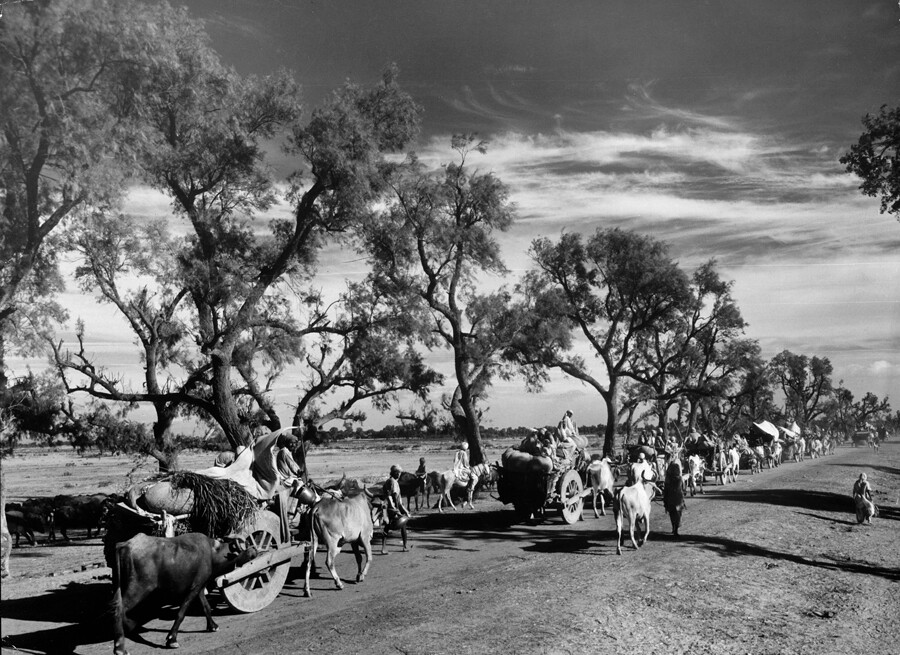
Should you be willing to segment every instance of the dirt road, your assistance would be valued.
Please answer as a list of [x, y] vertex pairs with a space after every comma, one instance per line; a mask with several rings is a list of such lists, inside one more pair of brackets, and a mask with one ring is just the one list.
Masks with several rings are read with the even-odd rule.
[[[661, 504], [653, 502], [650, 541], [637, 552], [629, 546], [617, 557], [612, 513], [598, 519], [586, 508], [584, 521], [570, 527], [555, 516], [537, 525], [513, 525], [513, 511], [488, 498], [471, 510], [447, 513], [427, 512], [412, 521], [414, 550], [401, 554], [398, 539], [388, 541], [389, 557], [376, 554], [367, 581], [354, 585], [355, 563], [348, 552], [338, 556], [338, 569], [347, 584], [344, 591], [335, 591], [329, 577], [312, 580], [313, 599], [303, 598], [299, 566], [276, 602], [255, 615], [232, 615], [219, 606], [219, 633], [203, 633], [204, 621], [195, 611], [185, 620], [179, 642], [190, 653], [528, 653], [745, 653], [886, 654], [898, 652], [900, 629], [900, 443], [888, 443], [876, 454], [870, 449], [839, 448], [836, 455], [740, 477], [735, 485], [707, 487], [705, 495], [689, 499], [680, 541], [673, 541]], [[4, 651], [108, 653], [112, 643], [102, 615], [110, 586], [100, 569], [64, 578], [21, 578], [3, 582], [2, 625]], [[868, 474], [882, 512], [872, 525], [857, 525], [848, 493], [860, 471]], [[132, 655], [151, 653], [161, 647], [175, 611], [168, 610], [128, 644]]]

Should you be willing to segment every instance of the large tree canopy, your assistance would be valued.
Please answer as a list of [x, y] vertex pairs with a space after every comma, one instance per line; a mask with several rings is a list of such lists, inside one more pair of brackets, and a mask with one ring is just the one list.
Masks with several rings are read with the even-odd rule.
[[474, 151], [484, 151], [484, 144], [476, 142], [473, 135], [453, 137], [452, 146], [460, 158], [435, 174], [413, 156], [391, 176], [393, 196], [390, 206], [369, 227], [364, 247], [373, 256], [373, 283], [413, 315], [421, 308], [427, 314], [422, 329], [426, 344], [449, 348], [453, 355], [455, 390], [448, 404], [453, 418], [470, 445], [473, 464], [483, 460], [477, 402], [483, 400], [494, 376], [502, 369], [501, 353], [517, 323], [509, 314], [509, 295], [504, 291], [483, 294], [478, 288], [484, 281], [484, 274], [506, 274], [495, 234], [510, 228], [514, 215], [506, 187], [493, 174], [470, 171], [467, 161]]
[[890, 108], [884, 104], [877, 115], [867, 114], [862, 120], [865, 130], [849, 151], [840, 158], [840, 162], [846, 166], [847, 171], [857, 175], [863, 180], [859, 188], [866, 196], [881, 197], [880, 212], [894, 214], [900, 221], [900, 107]]
[[[417, 132], [419, 107], [397, 85], [393, 68], [371, 89], [347, 83], [302, 122], [298, 85], [285, 71], [265, 78], [243, 77], [220, 63], [199, 22], [165, 4], [152, 6], [155, 27], [135, 54], [140, 74], [128, 80], [140, 129], [131, 134], [142, 179], [169, 196], [185, 238], [166, 239], [161, 231], [125, 231], [111, 222], [91, 224], [108, 237], [98, 242], [80, 239], [89, 284], [121, 311], [139, 338], [145, 361], [145, 389], [134, 393], [93, 365], [83, 348], [68, 355], [57, 349], [61, 372], [75, 370], [83, 376], [68, 386], [104, 399], [154, 403], [160, 429], [171, 423], [172, 412], [189, 410], [215, 420], [234, 447], [248, 443], [254, 421], [276, 429], [280, 422], [271, 401], [270, 384], [283, 368], [309, 353], [302, 339], [312, 336], [327, 339], [316, 346], [320, 354], [337, 355], [330, 363], [315, 355], [304, 360], [321, 378], [314, 382], [319, 394], [339, 384], [351, 388], [354, 401], [433, 380], [419, 358], [398, 339], [378, 367], [370, 355], [387, 328], [391, 311], [378, 296], [349, 291], [339, 311], [321, 301], [313, 284], [316, 255], [328, 238], [341, 238], [364, 225], [386, 188], [383, 181], [384, 155], [401, 149]], [[276, 178], [265, 160], [265, 142], [280, 139], [301, 162], [287, 194], [293, 208], [290, 218], [271, 220], [267, 231], [254, 220], [277, 202]], [[150, 275], [150, 284], [129, 290], [116, 282], [125, 274]], [[152, 250], [166, 251], [167, 267], [156, 266]], [[178, 367], [180, 377], [166, 370], [164, 386], [158, 379], [169, 364]], [[300, 402], [310, 403], [309, 392]]]
[[771, 360], [769, 366], [770, 373], [784, 395], [786, 415], [797, 422], [803, 427], [809, 426], [813, 420], [825, 411], [826, 402], [833, 392], [832, 379], [833, 367], [828, 358], [815, 356], [810, 357], [784, 350]]
[[[612, 453], [618, 412], [618, 387], [621, 379], [631, 374], [631, 358], [637, 342], [665, 326], [679, 307], [689, 299], [688, 279], [668, 254], [666, 244], [649, 237], [616, 228], [600, 229], [585, 242], [580, 234], [564, 234], [556, 244], [545, 238], [534, 241], [530, 252], [538, 268], [526, 276], [523, 285], [529, 319], [506, 355], [525, 369], [531, 384], [538, 387], [546, 379], [546, 368], [556, 368], [596, 389], [605, 404], [607, 419], [603, 452]], [[583, 357], [571, 353], [573, 333], [578, 333], [603, 364], [599, 372], [594, 372]]]
[[19, 5], [0, 20], [0, 161], [0, 388], [6, 384], [5, 360], [3, 356], [7, 347], [33, 346], [32, 336], [46, 327], [46, 317], [61, 319], [61, 311], [45, 301], [62, 286], [55, 268], [62, 243], [52, 237], [66, 220], [91, 210], [113, 207], [123, 192], [123, 181], [134, 168], [132, 114], [134, 92], [123, 80], [136, 77], [134, 55], [150, 21], [145, 4], [121, 0], [45, 0]]

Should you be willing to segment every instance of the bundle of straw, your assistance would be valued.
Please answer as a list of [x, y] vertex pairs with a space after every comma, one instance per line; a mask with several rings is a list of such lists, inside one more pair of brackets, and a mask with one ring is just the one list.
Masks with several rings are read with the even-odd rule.
[[187, 489], [193, 492], [193, 505], [189, 519], [192, 531], [200, 532], [212, 537], [223, 537], [231, 534], [240, 533], [253, 517], [257, 509], [257, 501], [243, 487], [233, 480], [212, 478], [188, 471], [180, 471], [171, 475], [169, 481], [174, 489]]

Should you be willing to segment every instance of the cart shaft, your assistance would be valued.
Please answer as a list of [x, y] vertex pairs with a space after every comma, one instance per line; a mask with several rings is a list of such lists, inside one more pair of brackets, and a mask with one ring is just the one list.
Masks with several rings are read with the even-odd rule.
[[278, 549], [269, 551], [226, 574], [218, 576], [215, 580], [215, 587], [222, 588], [231, 585], [255, 573], [290, 560], [297, 555], [304, 554], [309, 542], [299, 542]]

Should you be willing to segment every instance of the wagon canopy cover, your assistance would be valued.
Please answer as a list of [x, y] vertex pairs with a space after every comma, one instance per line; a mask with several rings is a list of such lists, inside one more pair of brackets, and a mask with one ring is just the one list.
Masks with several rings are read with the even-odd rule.
[[779, 430], [775, 425], [767, 421], [762, 421], [758, 423], [753, 423], [753, 426], [765, 442], [777, 441], [779, 437]]

